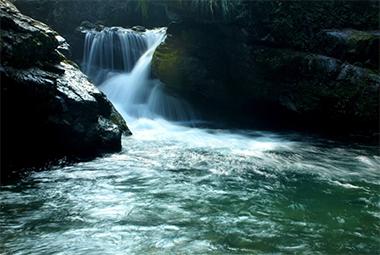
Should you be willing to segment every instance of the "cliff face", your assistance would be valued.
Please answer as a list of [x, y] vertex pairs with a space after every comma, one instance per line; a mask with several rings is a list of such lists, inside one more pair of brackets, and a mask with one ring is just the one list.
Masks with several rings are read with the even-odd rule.
[[118, 151], [121, 149], [121, 135], [130, 133], [124, 121], [105, 97], [95, 86], [88, 81], [75, 64], [69, 61], [61, 52], [67, 52], [67, 45], [61, 36], [44, 24], [21, 14], [12, 4], [4, 0], [0, 0], [1, 31], [1, 122], [2, 126], [1, 133], [1, 166], [2, 182], [19, 173], [20, 169], [30, 167], [43, 165], [47, 162], [64, 157], [79, 159], [99, 155], [103, 153]]

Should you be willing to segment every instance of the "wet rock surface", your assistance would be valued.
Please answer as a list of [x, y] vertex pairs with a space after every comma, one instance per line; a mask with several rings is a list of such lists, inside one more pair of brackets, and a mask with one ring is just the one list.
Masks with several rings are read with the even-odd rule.
[[92, 84], [88, 80], [75, 64], [68, 60], [60, 51], [69, 47], [64, 39], [46, 25], [21, 14], [9, 1], [0, 0], [0, 14], [2, 27], [1, 42], [2, 55], [1, 62], [1, 109], [2, 123], [1, 178], [3, 182], [19, 174], [21, 170], [33, 167], [39, 167], [64, 157], [75, 160], [96, 156], [103, 153], [119, 151], [121, 147], [121, 134], [130, 134], [125, 122], [101, 92]]
[[[379, 114], [380, 76], [376, 69], [367, 68], [368, 59], [373, 55], [356, 52], [362, 64], [347, 60], [348, 55], [330, 56], [334, 52], [325, 47], [320, 47], [326, 54], [302, 51], [286, 48], [270, 47], [264, 44], [251, 44], [242, 29], [231, 27], [229, 32], [224, 26], [218, 30], [212, 25], [208, 30], [206, 24], [199, 27], [192, 27], [188, 25], [177, 24], [169, 27], [169, 35], [164, 45], [160, 46], [156, 52], [153, 64], [154, 72], [168, 87], [185, 95], [195, 104], [207, 109], [215, 108], [232, 114], [237, 112], [248, 119], [252, 118], [256, 122], [263, 122], [263, 126], [288, 126], [292, 128], [300, 127], [344, 134], [365, 133], [371, 137], [378, 132]], [[212, 42], [213, 38], [221, 38], [224, 32], [223, 42]], [[352, 46], [358, 47], [359, 43]]]

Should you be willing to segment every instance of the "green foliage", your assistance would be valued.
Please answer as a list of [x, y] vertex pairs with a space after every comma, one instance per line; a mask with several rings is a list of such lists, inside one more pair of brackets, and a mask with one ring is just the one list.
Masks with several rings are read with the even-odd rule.
[[238, 0], [191, 0], [190, 2], [192, 7], [196, 10], [199, 10], [200, 13], [213, 15], [218, 11], [224, 16], [228, 16], [241, 2]]
[[[155, 5], [163, 5], [166, 7], [170, 7], [181, 10], [185, 11], [209, 18], [213, 18], [216, 16], [224, 17], [224, 18], [228, 17], [237, 10], [238, 7], [242, 5], [242, 0], [137, 0], [137, 7], [143, 17], [148, 17], [151, 8]], [[131, 4], [134, 1], [130, 1]]]
[[318, 33], [324, 29], [341, 29], [376, 30], [379, 26], [379, 18], [378, 14], [379, 6], [379, 2], [363, 0], [364, 1], [341, 1], [337, 0], [319, 1], [285, 1], [281, 0], [263, 1], [247, 1], [245, 7], [249, 14], [246, 18], [246, 23], [253, 29], [250, 32], [258, 38], [271, 37], [273, 41], [284, 46], [302, 50], [311, 50], [319, 45], [313, 45], [313, 42], [318, 43]]
[[138, 6], [137, 4], [138, 10], [140, 10], [142, 17], [147, 18], [149, 14], [149, 0], [138, 0]]

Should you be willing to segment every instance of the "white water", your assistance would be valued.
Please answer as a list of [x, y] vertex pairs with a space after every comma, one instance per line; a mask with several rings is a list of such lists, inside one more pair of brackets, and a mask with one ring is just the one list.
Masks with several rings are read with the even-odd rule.
[[85, 44], [84, 65], [84, 70], [89, 77], [92, 78], [102, 92], [104, 92], [115, 107], [129, 123], [137, 121], [141, 118], [156, 119], [164, 118], [173, 121], [189, 121], [195, 118], [187, 103], [179, 99], [174, 95], [169, 95], [159, 81], [151, 78], [151, 64], [154, 52], [159, 45], [164, 42], [166, 35], [166, 28], [155, 29], [144, 32], [135, 32], [131, 30], [119, 28], [109, 28], [99, 32], [91, 31], [87, 32]]
[[147, 44], [153, 32], [149, 31], [148, 33], [138, 33], [128, 29], [114, 27], [112, 28], [106, 28], [100, 32], [94, 30], [86, 31], [83, 66], [83, 70], [97, 85], [107, 79], [109, 75], [115, 72], [130, 72], [141, 55], [147, 50], [148, 46]]

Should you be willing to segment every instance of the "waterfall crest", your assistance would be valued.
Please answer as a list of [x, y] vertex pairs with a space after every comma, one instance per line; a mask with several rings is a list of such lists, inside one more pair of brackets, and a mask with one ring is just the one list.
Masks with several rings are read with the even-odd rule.
[[112, 27], [99, 31], [86, 31], [83, 64], [83, 70], [88, 76], [108, 98], [113, 103], [115, 107], [128, 121], [139, 118], [147, 118], [151, 119], [160, 118], [173, 121], [191, 121], [194, 116], [188, 104], [176, 96], [166, 92], [160, 81], [151, 78], [151, 64], [155, 50], [166, 39], [166, 28], [159, 28], [142, 32], [137, 32], [130, 29], [126, 29], [117, 27]]
[[83, 71], [97, 84], [99, 84], [107, 78], [107, 74], [117, 71], [120, 72], [130, 72], [139, 58], [148, 48], [148, 42], [147, 38], [150, 34], [138, 33], [132, 30], [115, 27], [111, 28], [106, 28], [101, 31], [90, 30], [86, 31], [83, 64]]

